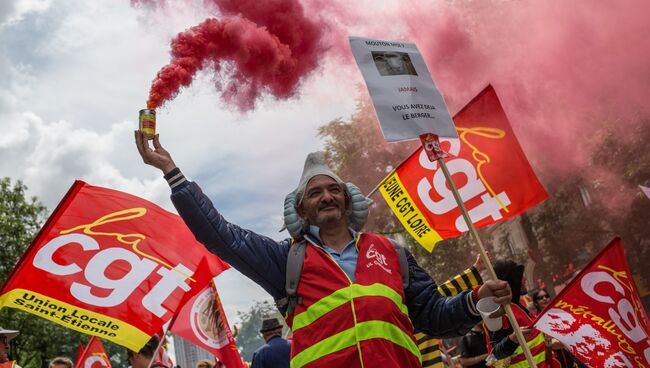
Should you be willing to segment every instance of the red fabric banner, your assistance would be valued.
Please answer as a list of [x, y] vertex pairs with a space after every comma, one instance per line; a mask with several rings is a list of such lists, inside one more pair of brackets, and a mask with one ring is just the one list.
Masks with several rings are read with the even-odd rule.
[[81, 360], [82, 356], [85, 349], [82, 343], [80, 342], [78, 345], [77, 351], [77, 355], [76, 362], [82, 361]]
[[[541, 202], [548, 196], [532, 170], [511, 128], [507, 117], [493, 88], [488, 86], [453, 117], [460, 139], [439, 139], [444, 149], [453, 156], [444, 160], [470, 216], [476, 227], [482, 227], [514, 217]], [[421, 147], [385, 179], [379, 189], [394, 213], [413, 237], [430, 252], [439, 240], [458, 236], [468, 229], [443, 173], [437, 161], [431, 162]]]
[[[205, 288], [183, 306], [170, 327], [170, 331], [179, 336], [213, 354], [227, 368], [245, 368], [228, 323], [219, 296], [213, 285]], [[211, 311], [215, 307], [219, 310], [215, 321]]]
[[626, 260], [621, 239], [616, 238], [592, 260], [533, 322], [535, 328], [560, 341], [579, 359], [590, 366], [611, 368], [624, 367], [650, 367], [650, 324], [643, 308]]
[[198, 243], [180, 217], [165, 210], [146, 200], [118, 191], [89, 185], [81, 181], [76, 181], [39, 233], [10, 275], [0, 293], [0, 305], [23, 310], [80, 332], [100, 337], [137, 351], [168, 321], [185, 302], [208, 284], [216, 269], [224, 269], [229, 267]]
[[76, 368], [112, 368], [110, 361], [104, 348], [100, 340], [94, 335], [89, 341], [81, 356], [77, 358]]

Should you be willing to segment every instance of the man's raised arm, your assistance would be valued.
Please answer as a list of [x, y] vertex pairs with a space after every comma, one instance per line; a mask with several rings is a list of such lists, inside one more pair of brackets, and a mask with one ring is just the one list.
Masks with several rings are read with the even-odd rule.
[[146, 135], [142, 132], [135, 130], [135, 143], [144, 162], [162, 171], [172, 190], [171, 199], [179, 214], [198, 241], [202, 243], [209, 250], [269, 292], [274, 299], [282, 299], [286, 294], [284, 288], [287, 256], [290, 243], [286, 241], [278, 242], [249, 230], [240, 227], [227, 221], [218, 211], [196, 183], [188, 181], [176, 166], [169, 152], [163, 148], [157, 134], [153, 139], [153, 150], [149, 145]]

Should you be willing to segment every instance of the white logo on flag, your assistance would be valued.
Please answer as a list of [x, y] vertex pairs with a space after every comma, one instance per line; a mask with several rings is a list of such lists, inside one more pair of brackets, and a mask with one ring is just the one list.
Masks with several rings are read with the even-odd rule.
[[84, 368], [90, 368], [94, 366], [96, 367], [95, 363], [102, 367], [109, 367], [103, 357], [96, 355], [92, 355], [87, 358], [84, 363]]
[[199, 341], [210, 347], [219, 349], [227, 345], [229, 341], [223, 320], [219, 317], [217, 321], [212, 321], [210, 307], [211, 305], [210, 300], [214, 300], [214, 296], [212, 291], [209, 287], [199, 294], [194, 303], [190, 312], [190, 324], [193, 332]]

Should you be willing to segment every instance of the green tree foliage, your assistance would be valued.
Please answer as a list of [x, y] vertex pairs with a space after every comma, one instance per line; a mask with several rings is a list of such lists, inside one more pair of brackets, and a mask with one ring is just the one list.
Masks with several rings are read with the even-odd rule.
[[[89, 336], [67, 329], [54, 323], [24, 312], [4, 307], [0, 312], [0, 326], [10, 329], [20, 330], [20, 335], [12, 341], [11, 347], [12, 353], [11, 358], [17, 360], [19, 364], [25, 368], [47, 367], [47, 360], [57, 356], [67, 356], [75, 360], [77, 353], [77, 347], [79, 342], [87, 343]], [[34, 197], [27, 199], [25, 193], [27, 188], [19, 181], [13, 184], [9, 178], [1, 178], [0, 183], [0, 276], [4, 282], [12, 270], [26, 250], [45, 220], [47, 209]], [[125, 349], [106, 341], [102, 341], [109, 357], [116, 366], [125, 366]]]
[[[259, 331], [261, 327], [263, 318], [278, 318], [282, 324], [284, 321], [274, 305], [268, 301], [257, 301], [247, 312], [238, 312], [238, 316], [241, 322], [235, 339], [241, 355], [244, 360], [251, 362], [254, 351], [265, 343]], [[284, 330], [286, 331], [286, 325]]]

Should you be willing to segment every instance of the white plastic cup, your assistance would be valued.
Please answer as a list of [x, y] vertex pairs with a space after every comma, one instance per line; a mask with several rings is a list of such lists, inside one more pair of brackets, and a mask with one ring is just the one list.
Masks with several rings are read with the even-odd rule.
[[500, 309], [501, 305], [495, 302], [495, 297], [487, 297], [479, 300], [476, 306], [477, 309], [480, 313], [485, 324], [490, 331], [499, 331], [502, 327], [502, 317], [490, 318], [489, 316]]

